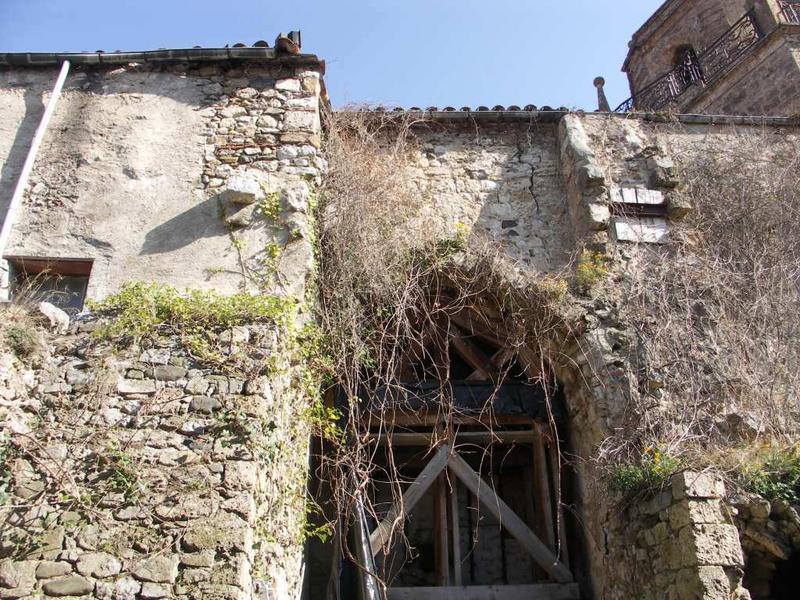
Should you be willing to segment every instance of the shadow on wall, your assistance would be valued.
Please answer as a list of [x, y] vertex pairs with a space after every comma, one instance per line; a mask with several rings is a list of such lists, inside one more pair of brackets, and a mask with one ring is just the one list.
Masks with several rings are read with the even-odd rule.
[[15, 138], [0, 172], [0, 225], [5, 221], [7, 211], [29, 150], [45, 109], [42, 92], [38, 89], [27, 89], [24, 96], [25, 106], [25, 116], [17, 129]]
[[224, 222], [220, 217], [220, 195], [215, 195], [149, 231], [146, 235], [144, 243], [140, 251], [140, 255], [149, 255], [162, 254], [180, 249], [202, 238], [225, 236], [229, 233]]

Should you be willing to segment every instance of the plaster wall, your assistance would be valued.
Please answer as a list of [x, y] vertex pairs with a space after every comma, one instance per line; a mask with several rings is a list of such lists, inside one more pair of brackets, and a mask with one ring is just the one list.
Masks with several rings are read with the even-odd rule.
[[[225, 223], [225, 182], [232, 173], [249, 170], [260, 200], [266, 192], [302, 188], [306, 177], [314, 179], [316, 148], [308, 142], [318, 130], [318, 72], [252, 63], [225, 67], [172, 65], [75, 70], [69, 77], [39, 155], [5, 255], [14, 256], [94, 259], [88, 297], [98, 299], [118, 289], [126, 280], [166, 281], [178, 288], [191, 287], [231, 292], [246, 286], [246, 263], [258, 260], [258, 254], [270, 240], [284, 247], [289, 243], [284, 231], [263, 224], [239, 230], [240, 246], [232, 244], [230, 225]], [[7, 205], [29, 146], [29, 138], [39, 121], [43, 99], [57, 77], [54, 70], [0, 70], [0, 105], [11, 117], [0, 126], [0, 210]], [[305, 72], [316, 81], [303, 87], [296, 74]]]

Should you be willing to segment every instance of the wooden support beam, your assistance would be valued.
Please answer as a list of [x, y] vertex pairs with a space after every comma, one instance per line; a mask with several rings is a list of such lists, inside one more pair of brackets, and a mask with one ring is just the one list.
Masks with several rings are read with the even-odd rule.
[[[564, 519], [564, 512], [561, 497], [560, 487], [554, 488], [555, 492], [554, 499], [557, 509], [556, 513], [560, 555], [562, 562], [569, 567], [569, 556], [566, 532], [566, 525]], [[546, 449], [554, 478], [554, 484], [560, 486], [561, 482], [561, 461], [557, 451], [557, 447], [553, 444], [547, 444]]]
[[410, 513], [439, 475], [446, 468], [448, 461], [448, 456], [451, 450], [449, 446], [445, 445], [439, 448], [434, 456], [417, 478], [405, 491], [401, 500], [394, 504], [386, 516], [370, 536], [370, 543], [373, 555], [377, 554], [387, 543], [391, 532], [397, 521], [404, 519], [406, 515]]
[[[493, 443], [508, 444], [516, 443], [523, 444], [530, 444], [534, 442], [535, 434], [531, 431], [493, 431], [477, 432], [457, 432], [455, 439], [456, 443], [483, 444], [489, 444]], [[434, 433], [428, 432], [403, 432], [401, 433], [370, 433], [368, 439], [372, 441], [376, 441], [380, 444], [388, 444], [390, 441], [392, 446], [429, 446], [434, 439]]]
[[450, 341], [453, 347], [464, 360], [469, 365], [477, 372], [469, 377], [473, 377], [472, 381], [486, 381], [490, 380], [494, 371], [491, 358], [484, 353], [466, 334], [455, 326], [451, 324], [450, 333]]
[[447, 477], [444, 471], [438, 476], [436, 487], [436, 496], [434, 525], [436, 540], [436, 552], [437, 564], [436, 568], [437, 576], [437, 583], [440, 587], [450, 585], [448, 523], [448, 510]]
[[468, 309], [463, 309], [453, 314], [450, 314], [450, 320], [462, 329], [472, 335], [476, 335], [481, 338], [498, 347], [504, 346], [504, 342], [498, 336], [496, 332], [500, 330], [500, 326], [487, 322], [479, 317], [472, 311]]
[[451, 533], [453, 557], [453, 575], [452, 584], [455, 586], [461, 586], [463, 581], [462, 576], [461, 550], [459, 514], [458, 493], [458, 481], [454, 474], [450, 474], [449, 481], [452, 488], [449, 495], [450, 503], [450, 511]]
[[541, 566], [559, 583], [570, 583], [574, 580], [568, 568], [560, 562], [553, 553], [508, 506], [467, 462], [456, 453], [449, 456], [448, 466], [472, 493], [476, 495], [483, 506], [499, 520], [501, 524], [522, 546], [534, 559]]
[[553, 504], [550, 480], [547, 469], [547, 460], [542, 427], [537, 423], [534, 427], [534, 434], [533, 455], [537, 511], [540, 530], [539, 532], [550, 549], [556, 551], [553, 513]]
[[580, 592], [578, 584], [549, 584], [494, 586], [479, 586], [438, 588], [434, 587], [390, 588], [388, 592], [388, 600], [538, 600], [580, 600]]

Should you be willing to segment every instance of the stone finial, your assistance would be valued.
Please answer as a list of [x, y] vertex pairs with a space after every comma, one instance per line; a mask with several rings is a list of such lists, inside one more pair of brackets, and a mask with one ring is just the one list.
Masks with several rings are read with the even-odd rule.
[[605, 80], [603, 77], [598, 76], [594, 80], [593, 84], [597, 90], [598, 100], [598, 112], [611, 112], [610, 106], [609, 104], [604, 90]]

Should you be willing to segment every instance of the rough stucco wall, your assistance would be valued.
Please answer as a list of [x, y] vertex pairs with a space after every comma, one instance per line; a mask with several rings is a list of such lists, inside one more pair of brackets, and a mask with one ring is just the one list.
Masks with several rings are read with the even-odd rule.
[[501, 124], [436, 125], [415, 131], [418, 148], [412, 162], [410, 177], [420, 193], [429, 201], [428, 209], [440, 223], [444, 233], [452, 235], [458, 225], [485, 235], [498, 242], [511, 259], [539, 273], [553, 272], [562, 268], [569, 258], [574, 238], [570, 219], [563, 199], [565, 191], [559, 174], [558, 140], [556, 125], [531, 123]]
[[[318, 165], [312, 164], [316, 151], [305, 132], [318, 132], [318, 84], [303, 89], [297, 79], [290, 89], [275, 91], [276, 82], [295, 75], [295, 70], [252, 65], [234, 69], [170, 67], [132, 67], [106, 71], [78, 71], [70, 76], [36, 163], [24, 205], [7, 249], [7, 255], [95, 259], [88, 296], [99, 299], [129, 280], [165, 281], [179, 288], [193, 287], [232, 292], [244, 285], [241, 261], [252, 261], [270, 237], [285, 246], [287, 238], [278, 231], [253, 228], [238, 233], [246, 249], [242, 255], [231, 243], [228, 227], [220, 217], [224, 178], [207, 176], [217, 159], [217, 146], [231, 143], [226, 132], [251, 138], [263, 134], [252, 148], [241, 140], [244, 159], [226, 163], [229, 173], [240, 164], [254, 165], [265, 177], [271, 172], [271, 191], [299, 185], [304, 175], [314, 178]], [[22, 85], [30, 99], [53, 83], [54, 73], [7, 71], [0, 72], [0, 104], [12, 106], [12, 118], [4, 124], [3, 149], [14, 139], [14, 123], [22, 120]], [[3, 162], [2, 198], [10, 197], [26, 148], [23, 144]], [[235, 118], [225, 112], [232, 99], [249, 105], [236, 111]], [[223, 136], [215, 135], [222, 119], [234, 121]], [[239, 89], [255, 89], [256, 98], [236, 98]], [[271, 121], [260, 128], [254, 122], [266, 112]], [[284, 111], [284, 102], [297, 104]], [[294, 164], [304, 158], [304, 168]]]

